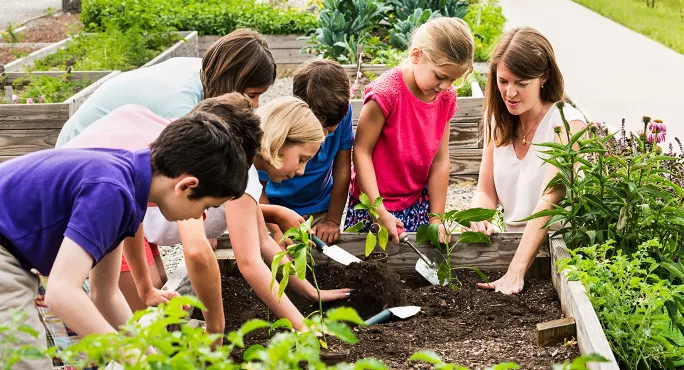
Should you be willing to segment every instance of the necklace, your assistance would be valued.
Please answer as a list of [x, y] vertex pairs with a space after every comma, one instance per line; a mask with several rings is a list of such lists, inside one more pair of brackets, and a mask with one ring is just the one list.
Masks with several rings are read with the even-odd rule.
[[540, 123], [542, 118], [542, 114], [544, 110], [543, 107], [542, 110], [540, 112], [538, 118], [537, 116], [537, 121], [533, 128], [526, 133], [523, 133], [522, 144], [522, 145], [526, 145], [530, 143], [531, 142], [527, 140], [527, 136], [533, 131], [537, 128]]

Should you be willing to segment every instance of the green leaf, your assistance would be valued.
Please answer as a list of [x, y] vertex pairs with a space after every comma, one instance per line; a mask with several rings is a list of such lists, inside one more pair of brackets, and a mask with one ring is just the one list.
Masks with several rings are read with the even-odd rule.
[[378, 232], [378, 242], [380, 246], [383, 250], [386, 250], [386, 247], [388, 242], [388, 238], [389, 238], [387, 229], [383, 226], [380, 226], [380, 230]]
[[376, 245], [377, 239], [377, 238], [373, 233], [369, 231], [366, 238], [365, 251], [365, 255], [368, 256], [372, 253]]
[[456, 213], [453, 218], [461, 225], [466, 227], [470, 227], [470, 222], [478, 222], [488, 220], [492, 218], [496, 214], [496, 210], [489, 209], [483, 208], [472, 208], [470, 209], [464, 210]]
[[366, 204], [358, 203], [354, 208], [354, 210], [369, 210], [369, 206], [365, 205]]
[[352, 226], [344, 230], [346, 232], [359, 232], [363, 229], [365, 225], [364, 221], [359, 221], [359, 222]]
[[337, 321], [333, 321], [327, 323], [326, 327], [329, 334], [334, 336], [339, 339], [347, 343], [354, 344], [358, 343], [358, 338], [354, 334], [352, 330], [345, 324]]
[[283, 295], [289, 280], [290, 272], [292, 264], [288, 263], [283, 265], [282, 272], [282, 279], [281, 279], [278, 292], [279, 302]]
[[341, 307], [330, 309], [326, 314], [328, 319], [335, 321], [344, 321], [353, 323], [359, 325], [365, 325], [365, 321], [359, 316], [355, 309], [348, 307]]
[[266, 349], [263, 345], [257, 344], [255, 344], [251, 346], [243, 353], [243, 359], [248, 362], [251, 361], [255, 361], [259, 360], [260, 351], [261, 352], [266, 351]]
[[293, 328], [292, 324], [289, 320], [285, 318], [281, 318], [272, 324], [271, 325], [269, 329], [271, 331], [281, 328], [286, 328], [292, 330]]
[[375, 200], [373, 207], [376, 209], [380, 207], [383, 203], [383, 199], [384, 200], [381, 196], [378, 196]]
[[491, 241], [488, 235], [481, 232], [476, 232], [468, 231], [462, 233], [457, 243], [485, 243], [491, 246]]
[[269, 327], [271, 324], [263, 320], [257, 319], [251, 319], [243, 324], [240, 329], [240, 333], [241, 331], [243, 336], [255, 330]]
[[664, 261], [659, 264], [666, 269], [675, 276], [677, 277], [684, 282], [684, 268], [681, 264], [670, 261]]
[[440, 246], [439, 237], [439, 224], [429, 224], [425, 225], [420, 225], [417, 231], [416, 236], [416, 241], [419, 245], [424, 244], [429, 240], [434, 246]]
[[567, 211], [562, 208], [555, 208], [553, 209], [545, 210], [535, 213], [528, 217], [521, 220], [517, 220], [514, 222], [523, 222], [532, 220], [538, 218], [551, 216], [562, 215], [567, 215], [568, 213]]
[[374, 358], [364, 358], [355, 362], [353, 369], [356, 370], [387, 370], [387, 367], [380, 361]]
[[273, 291], [274, 284], [277, 279], [277, 274], [281, 265], [280, 263], [282, 260], [287, 254], [287, 252], [279, 252], [277, 253], [276, 253], [272, 261], [271, 266], [272, 277], [269, 290]]
[[450, 276], [450, 271], [451, 273], [450, 266], [445, 262], [447, 261], [443, 261], [440, 265], [437, 274], [440, 285], [445, 285], [445, 282], [449, 282]]
[[490, 370], [513, 370], [518, 369], [521, 367], [519, 365], [513, 362], [504, 362], [506, 363], [501, 363], [493, 366]]
[[433, 351], [424, 350], [415, 353], [408, 359], [411, 361], [421, 361], [430, 363], [435, 364], [442, 364], [443, 362], [441, 358], [438, 354]]
[[361, 193], [359, 199], [360, 202], [367, 207], [370, 207], [371, 205], [370, 200], [367, 194], [365, 193]]
[[300, 249], [296, 252], [294, 264], [295, 266], [295, 270], [299, 279], [303, 280], [306, 278], [307, 264], [307, 248], [305, 247]]

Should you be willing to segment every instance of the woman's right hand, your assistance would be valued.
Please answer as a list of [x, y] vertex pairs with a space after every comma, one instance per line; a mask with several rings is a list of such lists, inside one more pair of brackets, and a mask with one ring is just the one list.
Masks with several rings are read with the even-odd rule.
[[494, 228], [493, 226], [490, 222], [485, 220], [486, 221], [476, 222], [471, 222], [470, 224], [470, 228], [464, 228], [466, 231], [481, 232], [489, 236], [491, 236], [494, 232]]
[[399, 237], [397, 227], [404, 227], [403, 223], [388, 211], [382, 210], [377, 221], [380, 225], [385, 227], [387, 229], [389, 238], [395, 245], [399, 245]]

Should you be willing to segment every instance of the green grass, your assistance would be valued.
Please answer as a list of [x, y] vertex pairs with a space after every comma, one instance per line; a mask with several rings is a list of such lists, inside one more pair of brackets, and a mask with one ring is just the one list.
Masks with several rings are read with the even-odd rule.
[[573, 0], [576, 2], [622, 25], [646, 36], [684, 55], [684, 0], [656, 0], [656, 8], [648, 8], [645, 0]]

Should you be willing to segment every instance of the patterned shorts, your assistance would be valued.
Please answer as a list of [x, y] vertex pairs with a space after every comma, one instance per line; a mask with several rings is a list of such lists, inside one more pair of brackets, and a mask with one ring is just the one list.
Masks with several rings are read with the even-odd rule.
[[[430, 209], [427, 188], [424, 188], [419, 197], [410, 207], [400, 211], [390, 211], [390, 213], [404, 223], [405, 232], [415, 232], [420, 225], [429, 224], [429, 215]], [[371, 225], [370, 216], [366, 210], [354, 210], [355, 206], [360, 203], [354, 196], [350, 194], [348, 206], [345, 221], [345, 228], [352, 226], [360, 221], [364, 221], [365, 225], [363, 232], [368, 231]]]

